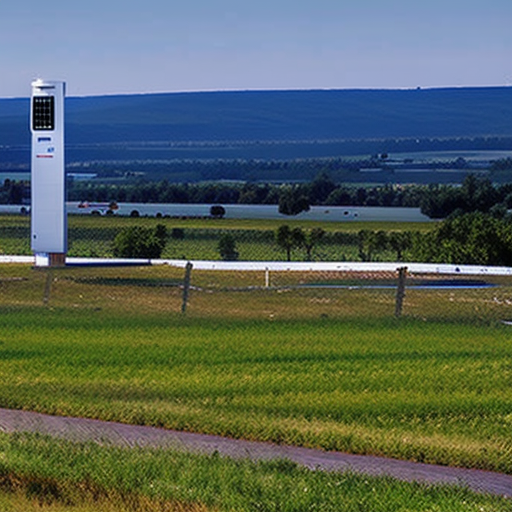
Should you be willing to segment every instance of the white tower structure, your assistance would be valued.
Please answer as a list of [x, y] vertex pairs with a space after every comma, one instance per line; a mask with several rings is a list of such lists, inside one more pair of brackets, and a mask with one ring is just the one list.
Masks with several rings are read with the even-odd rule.
[[64, 265], [67, 248], [67, 219], [65, 202], [66, 198], [64, 154], [64, 108], [65, 82], [36, 80], [32, 84], [31, 111], [30, 121], [32, 136], [31, 179], [31, 247], [36, 259], [36, 266], [53, 266]]

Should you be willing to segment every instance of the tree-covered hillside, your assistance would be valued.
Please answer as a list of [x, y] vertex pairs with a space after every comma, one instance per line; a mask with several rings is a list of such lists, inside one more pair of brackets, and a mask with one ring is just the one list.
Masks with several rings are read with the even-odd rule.
[[[180, 93], [68, 98], [66, 102], [68, 142], [72, 144], [103, 143], [134, 141], [162, 141], [277, 140], [281, 141], [304, 140], [449, 137], [463, 137], [512, 135], [512, 88], [508, 87], [400, 90], [338, 90], [214, 92]], [[0, 146], [26, 143], [29, 103], [27, 99], [0, 99]]]
[[[259, 91], [181, 93], [88, 97], [70, 97], [66, 99], [66, 161], [69, 167], [85, 173], [90, 165], [103, 176], [113, 169], [146, 173], [158, 170], [158, 179], [168, 178], [173, 181], [191, 181], [207, 179], [291, 180], [284, 170], [260, 168], [261, 162], [292, 161], [298, 159], [341, 158], [354, 155], [365, 158], [382, 153], [394, 153], [483, 150], [512, 150], [512, 87], [400, 90], [349, 90]], [[0, 99], [0, 170], [29, 168], [30, 158], [29, 99]], [[222, 171], [219, 176], [203, 175], [204, 163], [213, 162], [216, 170]], [[192, 161], [201, 162], [194, 171], [188, 168], [180, 176], [175, 163], [190, 165]], [[310, 179], [317, 173], [316, 168], [295, 179]], [[254, 167], [254, 161], [259, 164], [249, 179], [244, 170]], [[395, 182], [394, 177], [383, 182]]]

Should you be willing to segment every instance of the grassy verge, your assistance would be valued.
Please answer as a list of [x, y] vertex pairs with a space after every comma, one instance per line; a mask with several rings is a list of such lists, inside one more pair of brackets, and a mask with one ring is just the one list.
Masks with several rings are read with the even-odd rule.
[[216, 455], [208, 456], [186, 454], [169, 450], [125, 449], [85, 444], [76, 444], [40, 437], [0, 434], [0, 453], [1, 483], [0, 503], [5, 511], [22, 510], [26, 512], [43, 509], [48, 512], [91, 511], [113, 512], [131, 510], [180, 512], [247, 511], [276, 511], [303, 512], [316, 510], [341, 512], [354, 510], [378, 512], [405, 511], [482, 512], [504, 512], [512, 510], [512, 501], [500, 498], [475, 494], [461, 488], [418, 485], [399, 482], [389, 478], [374, 478], [345, 473], [328, 473], [303, 469], [288, 461], [254, 462], [223, 458]]
[[9, 309], [0, 310], [0, 406], [34, 410], [56, 414], [83, 416], [330, 449], [493, 470], [512, 473], [510, 369], [512, 365], [512, 340], [509, 326], [474, 323], [384, 319], [236, 320], [185, 318], [157, 315], [140, 315], [66, 309]]

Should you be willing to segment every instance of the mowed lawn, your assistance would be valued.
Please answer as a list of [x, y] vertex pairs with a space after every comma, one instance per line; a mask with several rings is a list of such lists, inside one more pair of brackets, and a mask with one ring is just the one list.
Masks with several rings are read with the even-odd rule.
[[233, 319], [185, 317], [64, 308], [19, 307], [2, 307], [0, 313], [0, 406], [64, 415], [81, 416], [314, 447], [437, 463], [512, 472], [512, 328], [498, 323], [355, 318], [273, 319]]

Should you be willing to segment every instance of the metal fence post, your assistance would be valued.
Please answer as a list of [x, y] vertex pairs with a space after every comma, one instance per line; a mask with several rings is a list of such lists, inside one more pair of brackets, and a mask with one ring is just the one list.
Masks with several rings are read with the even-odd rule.
[[407, 271], [407, 267], [402, 267], [397, 269], [398, 273], [398, 282], [396, 296], [395, 313], [395, 317], [399, 318], [402, 314], [403, 304], [403, 300], [405, 296], [405, 287]]
[[192, 262], [187, 262], [185, 269], [185, 272], [183, 288], [183, 295], [182, 306], [181, 311], [185, 315], [188, 302], [190, 286], [191, 277], [191, 273], [193, 266]]

